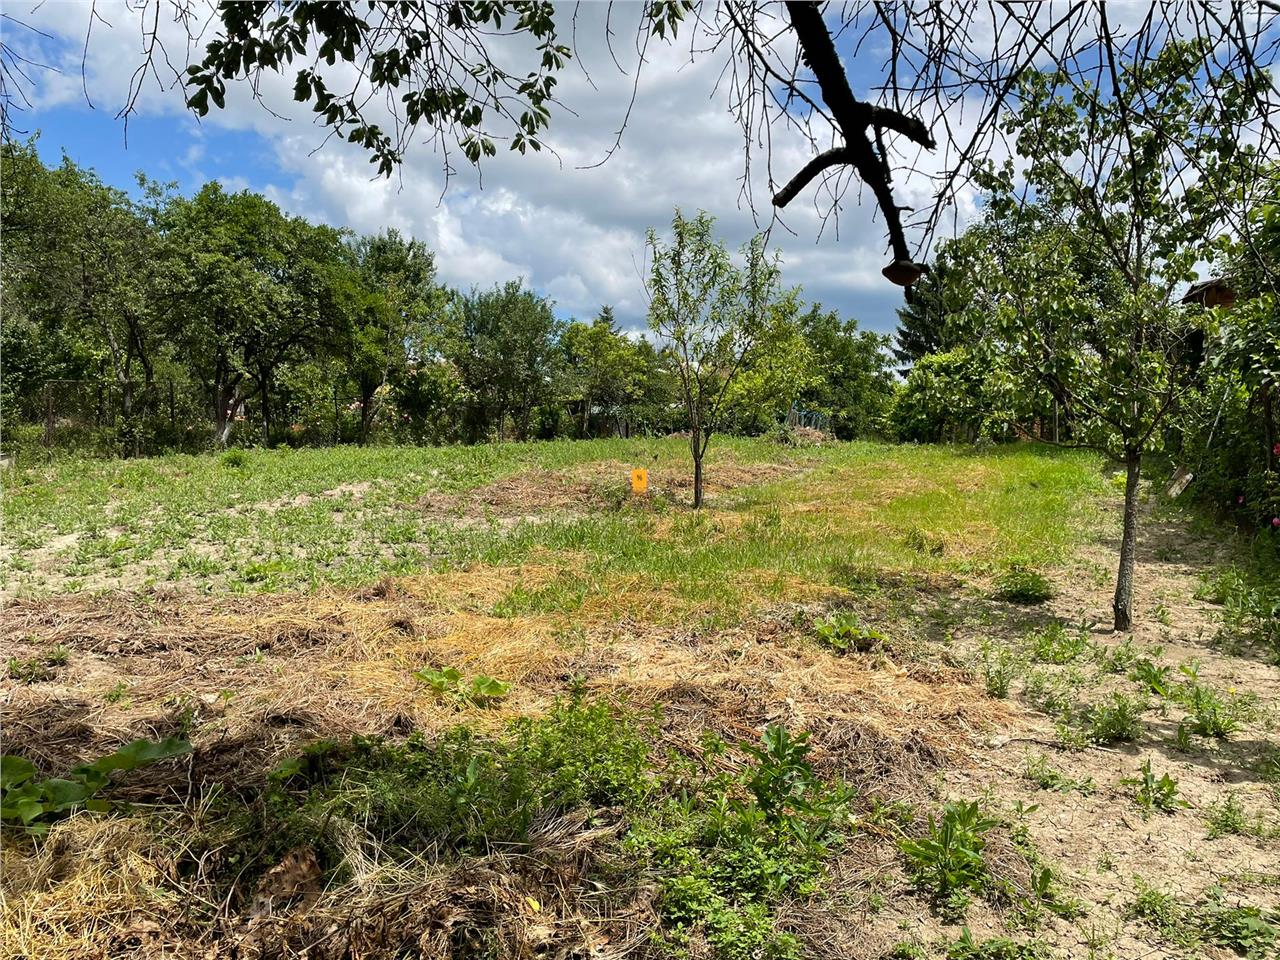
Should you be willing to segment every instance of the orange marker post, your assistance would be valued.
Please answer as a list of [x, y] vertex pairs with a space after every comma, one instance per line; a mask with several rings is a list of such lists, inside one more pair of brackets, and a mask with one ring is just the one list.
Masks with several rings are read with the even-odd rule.
[[643, 495], [647, 494], [648, 484], [648, 479], [647, 470], [643, 468], [636, 468], [631, 471], [631, 487], [633, 495]]

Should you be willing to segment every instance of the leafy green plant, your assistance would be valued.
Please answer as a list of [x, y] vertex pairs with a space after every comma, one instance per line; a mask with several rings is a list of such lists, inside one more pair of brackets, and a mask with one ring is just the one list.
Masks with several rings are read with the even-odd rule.
[[1022, 604], [1038, 604], [1050, 599], [1056, 594], [1050, 583], [1043, 575], [1020, 564], [1015, 564], [995, 579], [995, 597], [1003, 601]]
[[477, 675], [467, 682], [456, 668], [450, 667], [436, 668], [426, 667], [414, 672], [414, 676], [430, 687], [438, 698], [451, 700], [459, 705], [486, 706], [508, 695], [510, 691], [510, 684], [482, 674]]
[[239, 469], [244, 467], [248, 464], [249, 460], [248, 454], [242, 449], [234, 448], [223, 453], [220, 459], [223, 466], [233, 469]]
[[964, 926], [958, 939], [949, 945], [946, 956], [948, 960], [1043, 960], [1050, 956], [1047, 945], [1038, 941], [1030, 941], [1019, 943], [1003, 937], [990, 938], [980, 942], [975, 940], [968, 927]]
[[55, 674], [51, 666], [41, 657], [34, 657], [24, 658], [10, 657], [7, 661], [6, 668], [7, 676], [18, 683], [28, 685], [53, 679]]
[[1086, 797], [1097, 791], [1093, 778], [1087, 777], [1082, 780], [1073, 779], [1052, 768], [1045, 754], [1039, 754], [1033, 757], [1027, 756], [1024, 776], [1042, 789], [1062, 792], [1077, 791]]
[[1208, 942], [1225, 947], [1246, 958], [1261, 958], [1275, 956], [1275, 947], [1280, 938], [1280, 911], [1265, 911], [1254, 905], [1227, 906], [1222, 903], [1220, 891], [1211, 889], [1206, 901], [1196, 912], [1195, 921], [1201, 935]]
[[1175, 750], [1182, 753], [1188, 753], [1192, 751], [1194, 745], [1192, 739], [1192, 734], [1190, 726], [1185, 722], [1179, 722], [1176, 728], [1172, 745]]
[[1269, 827], [1264, 821], [1260, 812], [1249, 818], [1235, 791], [1229, 791], [1224, 798], [1209, 805], [1205, 810], [1204, 819], [1209, 831], [1209, 838], [1215, 838], [1226, 835], [1235, 835], [1261, 837], [1280, 836], [1280, 827]]
[[761, 746], [744, 746], [744, 750], [757, 761], [757, 765], [747, 781], [747, 786], [762, 811], [770, 818], [782, 817], [789, 809], [808, 809], [806, 795], [815, 787], [815, 776], [807, 758], [809, 748], [807, 731], [793, 737], [784, 725], [770, 723], [761, 736]]
[[1224, 739], [1240, 728], [1243, 716], [1247, 713], [1247, 704], [1242, 699], [1234, 697], [1225, 698], [1211, 687], [1194, 679], [1176, 688], [1175, 697], [1192, 712], [1183, 721], [1194, 734]]
[[1104, 643], [1094, 644], [1092, 653], [1094, 661], [1102, 672], [1106, 674], [1118, 674], [1123, 673], [1133, 665], [1138, 658], [1137, 652], [1133, 644], [1132, 638], [1125, 638], [1123, 642], [1115, 646], [1110, 646]]
[[847, 612], [838, 612], [815, 625], [815, 633], [822, 644], [843, 655], [851, 650], [860, 651], [867, 651], [883, 645], [887, 641], [883, 633], [865, 626], [852, 614]]
[[1130, 680], [1140, 685], [1145, 691], [1161, 697], [1168, 697], [1172, 688], [1171, 674], [1172, 670], [1168, 665], [1158, 665], [1148, 658], [1142, 658], [1133, 663], [1128, 675]]
[[1180, 808], [1190, 806], [1187, 802], [1178, 796], [1178, 788], [1176, 782], [1167, 772], [1156, 778], [1152, 771], [1150, 760], [1145, 760], [1141, 766], [1139, 777], [1121, 779], [1122, 784], [1136, 787], [1135, 798], [1144, 811], [1145, 816], [1155, 810], [1171, 813]]
[[153, 763], [189, 753], [191, 744], [177, 737], [158, 742], [138, 739], [91, 763], [74, 768], [63, 778], [38, 779], [36, 767], [24, 758], [13, 755], [0, 755], [0, 820], [33, 833], [45, 833], [51, 821], [77, 809], [105, 812], [111, 810], [111, 804], [97, 795], [110, 784], [110, 775], [115, 771], [128, 772]]
[[754, 762], [738, 775], [716, 774], [704, 779], [691, 770], [680, 772], [680, 795], [638, 817], [626, 846], [649, 857], [659, 875], [665, 939], [679, 953], [686, 949], [691, 930], [701, 928], [718, 958], [797, 957], [800, 950], [795, 938], [776, 929], [769, 906], [779, 896], [813, 892], [829, 842], [839, 834], [850, 796], [842, 786], [821, 783], [808, 761], [807, 734], [792, 734], [781, 725], [768, 726], [759, 745], [743, 747]]
[[1103, 744], [1135, 741], [1145, 729], [1140, 715], [1148, 708], [1145, 701], [1117, 692], [1112, 694], [1109, 700], [1093, 705], [1086, 710], [1084, 717], [1084, 733], [1089, 742]]
[[1028, 637], [1033, 658], [1041, 662], [1059, 665], [1071, 663], [1083, 656], [1089, 648], [1088, 634], [1082, 629], [1069, 632], [1061, 622], [1055, 621], [1042, 630], [1032, 632]]
[[1142, 920], [1158, 932], [1162, 939], [1187, 949], [1204, 944], [1225, 947], [1250, 960], [1274, 956], [1274, 949], [1280, 937], [1280, 911], [1267, 911], [1250, 904], [1227, 905], [1223, 902], [1224, 894], [1220, 888], [1211, 887], [1199, 902], [1188, 905], [1180, 904], [1173, 895], [1150, 886], [1139, 878], [1137, 882], [1138, 894], [1129, 911], [1129, 915]]
[[1015, 651], [1004, 645], [996, 645], [984, 638], [980, 644], [986, 692], [989, 696], [1002, 699], [1008, 696], [1011, 683], [1020, 671], [1021, 663]]
[[957, 801], [946, 803], [940, 820], [930, 816], [928, 832], [920, 838], [905, 838], [899, 841], [899, 848], [913, 868], [913, 879], [918, 887], [929, 892], [951, 913], [963, 913], [968, 891], [980, 889], [986, 884], [989, 875], [982, 853], [986, 842], [983, 836], [999, 822], [982, 814], [977, 801]]

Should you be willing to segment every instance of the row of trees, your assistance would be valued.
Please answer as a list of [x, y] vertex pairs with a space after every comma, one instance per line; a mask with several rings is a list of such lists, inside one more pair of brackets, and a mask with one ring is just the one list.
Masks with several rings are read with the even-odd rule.
[[[760, 241], [748, 245], [741, 268], [713, 237], [710, 217], [675, 218], [676, 245], [696, 225], [703, 254], [714, 254], [711, 314], [747, 337], [733, 363], [724, 362], [727, 341], [711, 343], [705, 356], [684, 356], [698, 317], [661, 317], [662, 279], [654, 273], [652, 338], [625, 334], [608, 306], [588, 321], [558, 319], [551, 303], [516, 280], [488, 289], [451, 290], [439, 283], [431, 250], [393, 230], [365, 237], [288, 215], [267, 198], [251, 192], [230, 193], [214, 182], [188, 198], [143, 177], [134, 196], [108, 186], [69, 160], [48, 168], [32, 143], [7, 142], [0, 157], [5, 231], [2, 401], [7, 412], [40, 422], [72, 416], [61, 381], [109, 384], [116, 424], [110, 435], [128, 453], [159, 447], [254, 442], [477, 442], [493, 438], [591, 437], [605, 432], [725, 429], [756, 434], [776, 426], [792, 405], [828, 415], [843, 438], [873, 432], [893, 391], [884, 339], [780, 286], [780, 266], [769, 259], [767, 276], [755, 268], [766, 261]], [[690, 372], [717, 392], [712, 405], [688, 404]], [[178, 385], [171, 421], [151, 416], [170, 382]], [[734, 278], [749, 274], [758, 289], [742, 294]], [[654, 237], [655, 269], [664, 260]]]

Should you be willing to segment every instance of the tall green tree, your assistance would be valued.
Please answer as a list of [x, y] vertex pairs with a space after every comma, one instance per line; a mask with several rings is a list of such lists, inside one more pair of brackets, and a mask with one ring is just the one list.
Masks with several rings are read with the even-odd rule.
[[893, 356], [902, 366], [901, 372], [905, 375], [909, 367], [925, 355], [945, 352], [960, 345], [948, 331], [947, 315], [960, 307], [956, 297], [955, 267], [951, 253], [954, 248], [952, 243], [943, 243], [929, 271], [908, 290], [906, 303], [896, 310], [898, 324], [894, 337]]
[[[1188, 387], [1187, 340], [1195, 327], [1172, 294], [1193, 276], [1196, 262], [1207, 259], [1236, 208], [1230, 183], [1251, 152], [1233, 135], [1246, 111], [1244, 94], [1209, 104], [1193, 95], [1201, 72], [1218, 70], [1207, 46], [1173, 44], [1149, 61], [1113, 62], [1102, 85], [1074, 85], [1061, 73], [1032, 73], [1023, 80], [1021, 109], [1007, 124], [1024, 169], [1010, 161], [979, 176], [988, 193], [989, 239], [971, 277], [986, 291], [988, 303], [967, 312], [965, 332], [976, 345], [1003, 353], [1012, 374], [1032, 389], [1043, 388], [1053, 396], [1072, 425], [1072, 442], [1101, 450], [1124, 465], [1126, 481], [1123, 527], [1113, 609], [1115, 629], [1128, 630], [1133, 622], [1133, 582], [1138, 526], [1138, 493], [1144, 454], [1161, 444], [1161, 426]], [[1181, 175], [1191, 154], [1201, 165], [1201, 179], [1188, 183]]]
[[801, 392], [800, 403], [806, 408], [828, 413], [832, 432], [839, 438], [845, 440], [868, 437], [876, 433], [894, 393], [894, 383], [888, 356], [889, 338], [870, 331], [860, 330], [855, 320], [841, 318], [837, 312], [815, 303], [800, 319], [801, 330], [813, 353], [817, 378]]
[[762, 236], [753, 237], [741, 250], [742, 266], [735, 265], [723, 242], [714, 239], [714, 219], [702, 211], [690, 220], [677, 209], [672, 222], [672, 239], [665, 242], [652, 228], [647, 235], [651, 266], [647, 284], [650, 328], [657, 337], [678, 386], [687, 417], [694, 468], [694, 509], [703, 506], [703, 459], [713, 433], [723, 427], [730, 390], [738, 376], [751, 363], [762, 340], [783, 305], [778, 257], [767, 253]]
[[509, 418], [519, 439], [527, 439], [534, 409], [549, 399], [556, 372], [558, 327], [550, 301], [523, 287], [522, 281], [514, 280], [493, 288], [455, 294], [446, 315], [443, 354], [454, 364], [467, 395], [467, 431], [472, 442], [477, 442], [493, 428], [501, 440]]
[[190, 199], [177, 199], [164, 214], [165, 227], [181, 278], [170, 307], [180, 320], [177, 328], [186, 353], [212, 401], [215, 443], [225, 446], [248, 398], [258, 397], [264, 440], [271, 440], [272, 380], [280, 365], [297, 355], [334, 345], [342, 330], [349, 329], [349, 314], [358, 307], [359, 282], [342, 231], [285, 215], [272, 201], [247, 191], [231, 194], [212, 182]]
[[409, 365], [425, 356], [436, 339], [446, 296], [435, 282], [435, 257], [422, 242], [403, 236], [393, 228], [378, 234], [360, 237], [351, 244], [358, 283], [357, 300], [343, 351], [347, 369], [357, 389], [360, 414], [359, 441], [366, 444], [383, 395], [393, 378], [403, 377]]
[[577, 431], [580, 438], [589, 436], [593, 410], [616, 420], [626, 417], [644, 393], [644, 379], [655, 374], [642, 347], [622, 333], [618, 327], [611, 306], [605, 305], [591, 324], [573, 321], [565, 327], [560, 337], [560, 345], [564, 354], [567, 396], [570, 402], [577, 406]]
[[[135, 416], [138, 394], [152, 388], [157, 356], [166, 345], [160, 311], [163, 283], [162, 237], [152, 224], [152, 208], [135, 202], [124, 192], [104, 185], [94, 172], [82, 169], [66, 157], [58, 168], [45, 168], [33, 142], [4, 144], [4, 203], [7, 319], [43, 332], [49, 340], [64, 344], [59, 350], [86, 357], [90, 367], [108, 375], [118, 387], [122, 420], [121, 437], [126, 454], [138, 452], [138, 424]], [[18, 349], [15, 366], [21, 371], [39, 350]], [[161, 196], [163, 189], [143, 183], [152, 199]], [[51, 356], [31, 366], [58, 366]]]

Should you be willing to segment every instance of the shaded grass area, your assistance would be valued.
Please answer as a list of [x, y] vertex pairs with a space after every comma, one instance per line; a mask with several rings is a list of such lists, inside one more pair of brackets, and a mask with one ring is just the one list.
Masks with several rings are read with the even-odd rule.
[[[638, 502], [621, 495], [628, 465], [642, 465], [677, 480], [692, 472], [683, 440], [548, 442], [445, 449], [398, 448], [250, 451], [241, 466], [229, 466], [216, 456], [162, 458], [142, 461], [61, 463], [22, 472], [6, 489], [4, 516], [11, 553], [5, 568], [6, 589], [21, 596], [173, 583], [199, 590], [236, 593], [370, 584], [384, 577], [474, 565], [511, 566], [550, 552], [578, 558], [563, 582], [509, 597], [501, 609], [511, 613], [571, 609], [597, 598], [658, 590], [714, 611], [739, 607], [745, 600], [776, 600], [803, 584], [848, 587], [887, 570], [926, 575], [988, 575], [1010, 566], [1056, 564], [1090, 518], [1091, 496], [1100, 490], [1096, 459], [1023, 446], [979, 454], [957, 449], [849, 444], [789, 451], [763, 441], [726, 439], [712, 448], [708, 477], [731, 470], [748, 485], [715, 493], [709, 510], [696, 513], [684, 507], [679, 489]], [[481, 490], [501, 489], [504, 478], [555, 477], [596, 464], [594, 480], [611, 495], [578, 511], [534, 501], [518, 516], [486, 516]], [[480, 509], [464, 519], [419, 509], [419, 499], [444, 492]], [[750, 464], [789, 463], [789, 477], [753, 485]]]

